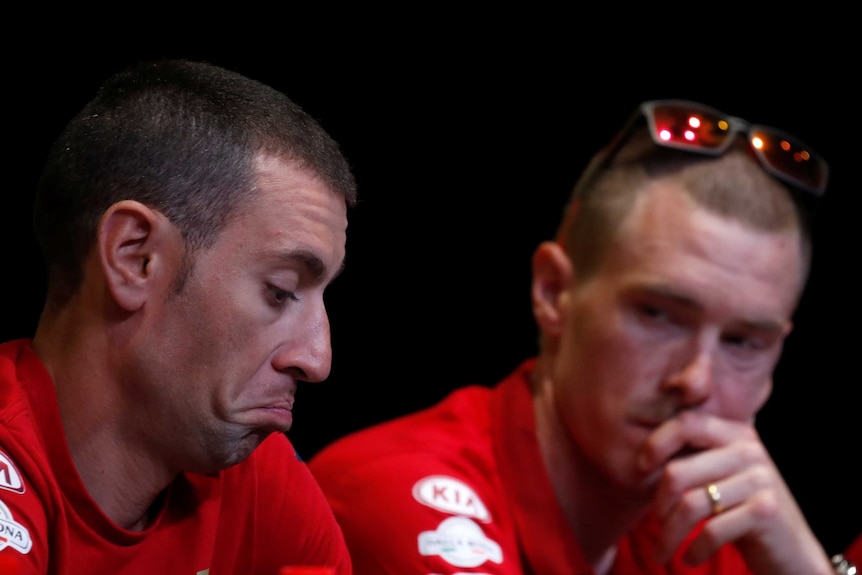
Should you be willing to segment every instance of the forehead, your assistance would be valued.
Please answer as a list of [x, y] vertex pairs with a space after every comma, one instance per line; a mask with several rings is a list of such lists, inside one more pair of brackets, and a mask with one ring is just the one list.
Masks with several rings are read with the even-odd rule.
[[303, 259], [312, 255], [334, 275], [343, 263], [346, 240], [347, 210], [345, 197], [330, 188], [310, 171], [302, 169], [295, 164], [272, 156], [262, 156], [256, 162], [255, 190], [220, 235], [219, 243], [230, 245], [245, 257], [257, 259], [268, 258], [282, 259], [293, 254], [304, 254]]
[[716, 295], [720, 292], [726, 297], [758, 296], [759, 300], [772, 302], [766, 307], [789, 316], [797, 303], [804, 279], [804, 269], [800, 231], [795, 228], [778, 231], [757, 230], [736, 220], [718, 215], [699, 206], [677, 185], [665, 181], [652, 183], [638, 198], [624, 221], [608, 255], [608, 263], [617, 270], [652, 278], [659, 282], [665, 281], [707, 296]]

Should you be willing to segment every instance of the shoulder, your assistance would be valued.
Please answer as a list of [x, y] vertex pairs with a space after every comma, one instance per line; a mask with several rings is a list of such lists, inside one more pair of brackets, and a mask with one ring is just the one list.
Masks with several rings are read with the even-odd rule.
[[[41, 412], [34, 410], [24, 384], [32, 390], [42, 388], [54, 392], [50, 382], [40, 381], [29, 372], [35, 367], [42, 368], [25, 339], [0, 344], [0, 496], [26, 494], [25, 499], [35, 494], [46, 497], [48, 493], [55, 493], [55, 480], [46, 446], [63, 442], [58, 412], [47, 407], [52, 403], [47, 396], [37, 396]], [[45, 413], [53, 413], [54, 419], [50, 419]], [[55, 452], [62, 453], [62, 448], [54, 448]]]
[[22, 352], [28, 348], [23, 339], [0, 344], [0, 422], [6, 424], [26, 407], [26, 397], [20, 380], [19, 365]]
[[445, 470], [453, 465], [461, 467], [468, 452], [480, 461], [491, 456], [488, 405], [489, 389], [481, 386], [471, 386], [456, 390], [433, 406], [358, 430], [340, 438], [322, 449], [310, 459], [309, 465], [317, 480], [325, 487], [337, 488], [346, 484], [345, 470], [350, 469], [350, 479], [359, 482], [381, 481], [387, 483], [405, 478], [417, 478]]
[[[492, 391], [487, 387], [474, 386], [457, 390], [432, 407], [357, 431], [323, 449], [311, 459], [309, 466], [327, 498], [345, 534], [357, 571], [440, 572], [448, 565], [468, 566], [473, 559], [498, 561], [502, 555], [500, 541], [511, 539], [507, 533], [511, 522], [503, 491], [497, 477], [487, 406]], [[440, 542], [453, 539], [469, 542], [473, 550], [472, 557], [465, 547], [448, 551]]]
[[[50, 541], [51, 525], [64, 501], [49, 461], [36, 421], [35, 415], [30, 411], [28, 402], [16, 380], [9, 380], [4, 372], [0, 377], [0, 526], [3, 532], [0, 538], [0, 559], [14, 556], [15, 560], [39, 569], [47, 568]], [[0, 364], [8, 359], [4, 356], [0, 356]]]

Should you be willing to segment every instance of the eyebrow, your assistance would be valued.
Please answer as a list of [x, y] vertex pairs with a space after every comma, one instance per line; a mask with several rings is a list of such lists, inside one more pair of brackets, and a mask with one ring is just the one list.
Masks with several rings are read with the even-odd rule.
[[[649, 285], [642, 285], [634, 287], [633, 293], [641, 292], [646, 294], [663, 298], [671, 301], [675, 304], [696, 311], [704, 311], [705, 306], [699, 301], [667, 286], [659, 284], [651, 284]], [[784, 324], [780, 321], [769, 319], [746, 319], [737, 323], [746, 329], [767, 332], [780, 333], [784, 331]]]
[[[327, 267], [323, 261], [314, 253], [308, 250], [301, 249], [288, 252], [280, 253], [278, 257], [281, 261], [291, 264], [299, 263], [309, 271], [315, 281], [319, 281], [325, 278]], [[331, 279], [333, 280], [341, 274], [345, 267], [346, 261], [346, 257], [341, 263], [338, 269], [334, 271]]]

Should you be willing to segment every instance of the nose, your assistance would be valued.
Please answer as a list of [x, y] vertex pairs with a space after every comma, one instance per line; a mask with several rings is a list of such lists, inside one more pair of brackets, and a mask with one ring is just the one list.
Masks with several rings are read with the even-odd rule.
[[690, 407], [702, 404], [707, 400], [712, 390], [714, 379], [713, 366], [714, 368], [713, 353], [709, 346], [701, 343], [686, 352], [678, 368], [665, 378], [662, 387], [678, 394], [681, 406]]
[[274, 356], [272, 362], [273, 368], [278, 371], [289, 373], [297, 380], [312, 382], [319, 382], [325, 380], [330, 374], [332, 358], [330, 327], [328, 316], [322, 305], [316, 311], [305, 318], [294, 318], [285, 328], [287, 335]]

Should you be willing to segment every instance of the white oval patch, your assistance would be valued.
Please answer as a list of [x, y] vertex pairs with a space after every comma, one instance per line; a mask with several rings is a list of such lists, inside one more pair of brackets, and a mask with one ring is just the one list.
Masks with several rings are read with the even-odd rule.
[[472, 517], [484, 522], [490, 522], [490, 515], [486, 507], [471, 487], [459, 480], [448, 476], [429, 476], [420, 480], [414, 485], [412, 493], [415, 499], [423, 504], [447, 513]]
[[424, 556], [438, 555], [448, 563], [457, 567], [476, 567], [489, 560], [498, 564], [502, 563], [502, 551], [500, 545], [485, 536], [480, 526], [470, 519], [463, 517], [451, 517], [442, 521], [434, 531], [426, 531], [419, 534], [418, 541], [418, 550]]

